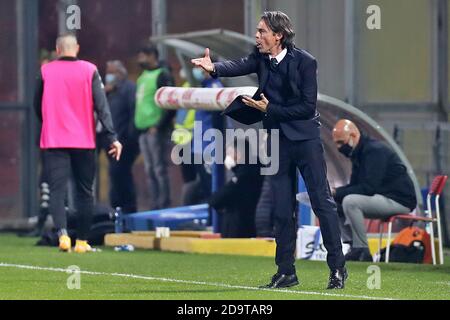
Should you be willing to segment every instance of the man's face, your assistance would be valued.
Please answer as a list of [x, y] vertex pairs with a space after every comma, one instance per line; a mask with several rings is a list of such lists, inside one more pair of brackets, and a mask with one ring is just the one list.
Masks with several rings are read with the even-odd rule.
[[344, 132], [343, 130], [335, 129], [332, 133], [334, 143], [338, 149], [344, 145], [345, 144], [349, 143], [351, 136], [349, 132]]
[[116, 67], [113, 63], [109, 63], [107, 64], [106, 73], [109, 74], [113, 74], [117, 76], [118, 76], [118, 71]]
[[267, 25], [262, 18], [257, 25], [257, 31], [255, 35], [256, 41], [256, 45], [260, 53], [270, 53], [271, 49], [277, 46], [280, 42], [282, 37], [281, 34], [275, 34]]
[[141, 52], [141, 53], [138, 54], [137, 59], [138, 64], [141, 64], [149, 62], [147, 60], [147, 55]]
[[138, 54], [137, 61], [139, 65], [149, 67], [153, 67], [156, 63], [156, 57], [152, 54], [148, 55], [142, 52]]

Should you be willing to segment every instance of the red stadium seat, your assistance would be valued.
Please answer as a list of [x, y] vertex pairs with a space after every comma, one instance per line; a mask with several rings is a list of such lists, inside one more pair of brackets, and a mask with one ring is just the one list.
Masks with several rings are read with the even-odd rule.
[[[402, 214], [394, 215], [387, 219], [379, 221], [379, 253], [381, 249], [381, 247], [384, 227], [387, 222], [388, 226], [388, 235], [385, 259], [385, 262], [388, 263], [390, 250], [393, 222], [397, 220], [410, 220], [411, 224], [415, 222], [422, 221], [428, 226], [431, 239], [432, 260], [434, 265], [436, 264], [436, 258], [434, 236], [434, 229], [433, 224], [436, 223], [438, 233], [439, 255], [439, 261], [441, 265], [444, 263], [443, 253], [442, 234], [440, 215], [439, 199], [448, 178], [446, 175], [439, 175], [434, 178], [430, 187], [427, 197], [427, 209], [424, 216], [419, 216], [413, 213], [407, 214]], [[433, 196], [435, 203], [435, 210], [432, 209], [431, 203]]]

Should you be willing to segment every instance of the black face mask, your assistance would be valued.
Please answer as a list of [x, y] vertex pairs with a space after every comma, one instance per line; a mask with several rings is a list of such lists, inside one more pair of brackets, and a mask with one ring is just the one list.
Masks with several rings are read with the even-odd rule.
[[347, 143], [348, 144], [343, 144], [338, 150], [339, 152], [348, 158], [350, 158], [353, 152], [353, 148]]
[[138, 63], [140, 67], [141, 68], [145, 70], [147, 70], [151, 69], [151, 67], [149, 63], [147, 62], [140, 62]]

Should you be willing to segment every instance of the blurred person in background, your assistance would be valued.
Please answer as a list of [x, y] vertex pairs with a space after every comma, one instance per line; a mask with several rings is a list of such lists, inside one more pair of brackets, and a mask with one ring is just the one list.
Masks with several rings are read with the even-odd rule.
[[77, 58], [79, 47], [76, 36], [72, 34], [66, 34], [58, 37], [56, 43], [57, 60], [43, 65], [37, 79], [34, 106], [38, 117], [42, 124], [40, 140], [51, 198], [49, 205], [49, 211], [53, 218], [58, 233], [60, 250], [66, 252], [71, 251], [71, 240], [67, 233], [67, 220], [64, 203], [70, 174], [73, 175], [75, 186], [78, 225], [75, 252], [84, 253], [92, 250], [87, 241], [94, 209], [94, 201], [93, 188], [95, 173], [95, 150], [96, 149], [94, 110], [107, 133], [110, 149], [108, 153], [118, 161], [121, 155], [122, 147], [114, 130], [111, 115], [99, 73], [95, 65]]
[[140, 150], [143, 156], [145, 168], [148, 179], [148, 183], [150, 190], [151, 210], [163, 209], [169, 207], [171, 202], [170, 197], [170, 186], [168, 172], [168, 163], [167, 159], [171, 133], [173, 129], [173, 122], [176, 112], [175, 110], [163, 110], [156, 105], [154, 98], [157, 89], [164, 86], [174, 86], [174, 81], [169, 71], [160, 65], [158, 49], [153, 44], [148, 44], [139, 49], [137, 60], [142, 72], [137, 81], [136, 104], [135, 116], [134, 120], [135, 126], [140, 132], [139, 142]]
[[[117, 133], [119, 141], [123, 144], [124, 149], [120, 160], [118, 161], [109, 158], [109, 175], [110, 185], [109, 196], [110, 204], [113, 208], [120, 207], [123, 213], [133, 213], [137, 211], [135, 185], [133, 180], [132, 167], [139, 153], [138, 133], [134, 125], [136, 87], [134, 83], [128, 79], [128, 74], [127, 70], [122, 62], [118, 60], [107, 61], [106, 67], [105, 84], [105, 90], [108, 102], [110, 107], [113, 123]], [[100, 146], [104, 149], [108, 150], [108, 140], [107, 133], [102, 128], [99, 135]]]
[[[40, 199], [39, 208], [37, 216], [37, 222], [33, 230], [25, 234], [20, 234], [18, 235], [29, 237], [40, 237], [43, 233], [45, 224], [49, 215], [49, 210], [50, 192], [49, 188], [47, 175], [45, 171], [44, 159], [42, 149], [40, 152], [41, 165], [42, 165], [40, 173], [39, 181], [39, 185]], [[41, 49], [40, 54], [40, 65], [41, 67], [46, 64], [57, 59], [56, 55], [56, 51], [49, 51], [45, 49]], [[40, 137], [41, 129], [41, 123], [38, 123], [37, 129], [37, 133], [36, 137]], [[36, 141], [37, 146], [39, 146], [39, 138], [37, 138]]]
[[227, 148], [226, 157], [224, 162], [227, 170], [231, 170], [232, 178], [225, 185], [211, 196], [208, 202], [210, 206], [217, 210], [220, 215], [220, 232], [223, 238], [248, 238], [256, 236], [255, 219], [255, 214], [257, 203], [261, 193], [261, 189], [264, 177], [260, 173], [260, 165], [258, 162], [254, 164], [250, 163], [251, 154], [255, 155], [248, 140], [244, 140], [239, 148], [240, 142], [236, 141]]

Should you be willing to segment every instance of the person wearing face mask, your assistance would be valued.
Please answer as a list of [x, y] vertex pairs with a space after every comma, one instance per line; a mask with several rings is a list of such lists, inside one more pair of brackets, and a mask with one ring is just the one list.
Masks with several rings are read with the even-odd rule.
[[142, 72], [137, 81], [136, 106], [135, 117], [135, 126], [140, 132], [139, 143], [141, 152], [144, 159], [145, 168], [148, 178], [148, 183], [150, 190], [150, 194], [151, 210], [163, 209], [170, 207], [170, 188], [168, 172], [168, 163], [167, 159], [169, 150], [170, 136], [173, 129], [173, 120], [176, 114], [176, 110], [164, 110], [158, 107], [154, 101], [154, 97], [158, 88], [165, 86], [174, 86], [174, 81], [168, 70], [160, 64], [158, 49], [152, 45], [146, 45], [139, 50], [138, 55], [138, 64], [142, 68]]
[[[257, 203], [261, 193], [263, 178], [260, 174], [260, 163], [250, 164], [250, 156], [252, 149], [247, 139], [228, 148], [224, 164], [227, 170], [231, 172], [232, 178], [219, 190], [211, 196], [208, 202], [210, 206], [218, 211], [220, 219], [220, 233], [223, 238], [248, 238], [256, 236], [255, 215]], [[236, 149], [235, 145], [239, 146]]]
[[[136, 195], [132, 172], [132, 167], [139, 153], [138, 137], [138, 133], [134, 126], [136, 86], [133, 82], [127, 79], [128, 73], [123, 63], [118, 60], [107, 61], [106, 67], [105, 84], [105, 91], [110, 106], [112, 118], [119, 138], [122, 141], [126, 151], [118, 162], [110, 161], [109, 166], [110, 189], [109, 192], [110, 203], [113, 208], [121, 207], [123, 213], [132, 213], [137, 212]], [[101, 132], [98, 136], [101, 145], [105, 135]]]
[[343, 119], [337, 122], [332, 132], [333, 140], [339, 151], [352, 162], [352, 172], [349, 184], [332, 190], [333, 197], [338, 205], [338, 211], [342, 233], [342, 241], [350, 244], [351, 248], [345, 257], [347, 261], [373, 261], [369, 250], [364, 218], [375, 219], [385, 219], [396, 214], [407, 214], [416, 208], [417, 202], [413, 183], [407, 172], [406, 167], [396, 153], [383, 143], [361, 133], [357, 126], [349, 120]]

